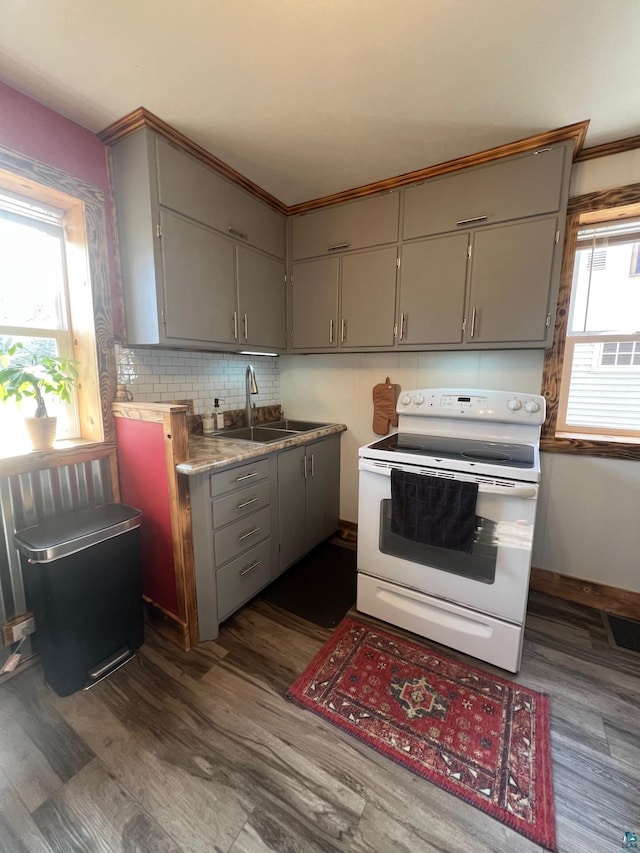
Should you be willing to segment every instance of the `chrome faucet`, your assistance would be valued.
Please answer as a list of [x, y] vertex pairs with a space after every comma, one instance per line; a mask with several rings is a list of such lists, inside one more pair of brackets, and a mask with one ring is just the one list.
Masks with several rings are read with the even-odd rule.
[[249, 395], [258, 393], [258, 388], [254, 369], [253, 365], [249, 364], [246, 369], [246, 399], [245, 403], [246, 421], [247, 427], [253, 427], [253, 410], [255, 410], [255, 404], [252, 406]]

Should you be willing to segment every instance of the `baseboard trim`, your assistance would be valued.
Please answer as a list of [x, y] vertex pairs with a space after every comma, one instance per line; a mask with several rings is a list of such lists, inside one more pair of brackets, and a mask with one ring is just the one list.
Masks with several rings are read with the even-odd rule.
[[338, 529], [333, 538], [339, 539], [348, 544], [355, 546], [357, 542], [357, 530], [358, 526], [357, 523], [340, 519]]
[[145, 614], [146, 619], [158, 632], [185, 651], [191, 650], [191, 645], [188, 626], [174, 614], [171, 613], [145, 596], [143, 597]]
[[640, 620], [640, 593], [601, 584], [533, 567], [531, 571], [530, 589], [559, 598], [631, 619]]

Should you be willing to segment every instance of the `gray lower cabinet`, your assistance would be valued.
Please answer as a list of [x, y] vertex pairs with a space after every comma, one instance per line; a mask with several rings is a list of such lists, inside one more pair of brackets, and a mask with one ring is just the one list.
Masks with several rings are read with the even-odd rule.
[[189, 484], [199, 632], [201, 642], [218, 637], [219, 624], [271, 582], [286, 568], [334, 532], [338, 528], [340, 468], [340, 434], [335, 434], [318, 440], [214, 473], [189, 477]]
[[298, 262], [293, 265], [291, 288], [291, 333], [292, 349], [304, 351], [335, 348], [346, 349], [360, 349], [370, 347], [392, 347], [394, 343], [395, 288], [397, 265], [397, 249], [395, 245], [387, 247]]
[[339, 434], [302, 446], [278, 453], [278, 498], [280, 555], [279, 565], [281, 572], [333, 533], [338, 526], [340, 475], [340, 453]]

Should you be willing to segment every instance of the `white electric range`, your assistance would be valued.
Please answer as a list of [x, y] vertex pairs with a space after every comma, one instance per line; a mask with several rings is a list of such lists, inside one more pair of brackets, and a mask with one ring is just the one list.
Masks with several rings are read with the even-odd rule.
[[[545, 417], [545, 399], [538, 395], [490, 390], [440, 388], [404, 392], [398, 400], [399, 432], [359, 449], [358, 578], [357, 609], [516, 673], [520, 667], [540, 469], [539, 446], [540, 429]], [[470, 553], [453, 547], [440, 547], [399, 530], [393, 516], [391, 480], [393, 471], [478, 484]]]

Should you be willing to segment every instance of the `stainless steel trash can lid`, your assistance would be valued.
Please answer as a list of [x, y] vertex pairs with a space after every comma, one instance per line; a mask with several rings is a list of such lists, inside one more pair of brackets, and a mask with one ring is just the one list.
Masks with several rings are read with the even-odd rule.
[[14, 544], [32, 563], [48, 563], [62, 558], [139, 527], [142, 514], [140, 510], [123, 504], [107, 504], [102, 506], [86, 508], [55, 516], [44, 520], [38, 524], [16, 532], [13, 538]]

